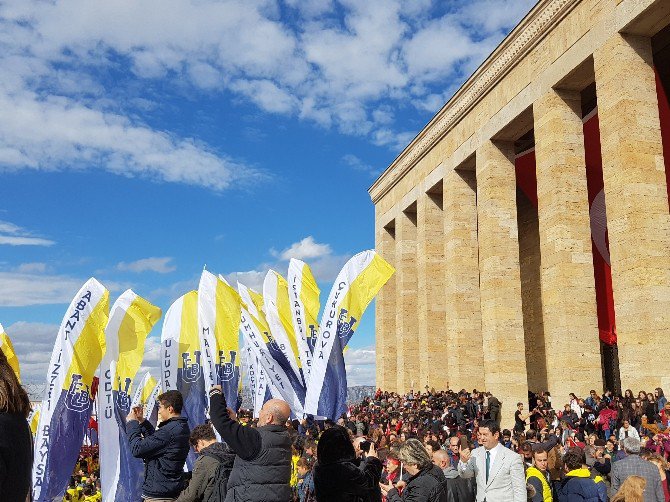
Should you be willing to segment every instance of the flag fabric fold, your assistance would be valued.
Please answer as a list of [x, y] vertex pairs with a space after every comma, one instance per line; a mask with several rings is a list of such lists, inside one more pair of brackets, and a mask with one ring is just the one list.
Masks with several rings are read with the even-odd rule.
[[1, 323], [0, 325], [0, 349], [4, 354], [7, 359], [10, 366], [13, 370], [20, 382], [20, 368], [19, 361], [10, 339], [4, 329]]
[[312, 353], [318, 330], [318, 325], [317, 321], [320, 308], [320, 291], [309, 267], [305, 262], [292, 258], [289, 263], [288, 274], [288, 287], [291, 317], [298, 347], [298, 351], [301, 362], [306, 385], [308, 383], [312, 362]]
[[91, 390], [94, 376], [105, 350], [104, 329], [107, 323], [109, 308], [109, 291], [94, 278], [90, 278], [79, 290], [70, 304], [60, 326], [48, 369], [45, 394], [42, 404], [35, 444], [35, 457], [32, 476], [33, 490], [33, 499], [38, 502], [49, 502], [62, 499], [79, 454], [88, 425], [93, 402]]
[[361, 317], [367, 307], [379, 290], [394, 273], [394, 269], [373, 250], [368, 250], [355, 255], [344, 265], [333, 285], [323, 312], [313, 354], [313, 362], [305, 402], [305, 413], [314, 415], [327, 417], [336, 421], [347, 409], [346, 403], [347, 381], [343, 351], [360, 323]]
[[[172, 304], [165, 315], [161, 337], [161, 391], [179, 390], [183, 397], [184, 404], [181, 415], [187, 417], [189, 426], [192, 430], [195, 426], [205, 423], [207, 418], [207, 395], [205, 390], [204, 367], [205, 362], [198, 329], [198, 291], [191, 291], [178, 299]], [[187, 469], [192, 470], [197, 455], [190, 451], [187, 460]]]
[[102, 495], [105, 502], [120, 502], [140, 499], [143, 474], [143, 462], [131, 454], [126, 432], [126, 418], [131, 408], [131, 385], [142, 363], [146, 337], [161, 316], [161, 310], [130, 290], [126, 290], [114, 303], [105, 332], [107, 350], [100, 366], [100, 387], [98, 393], [98, 433], [100, 450]]

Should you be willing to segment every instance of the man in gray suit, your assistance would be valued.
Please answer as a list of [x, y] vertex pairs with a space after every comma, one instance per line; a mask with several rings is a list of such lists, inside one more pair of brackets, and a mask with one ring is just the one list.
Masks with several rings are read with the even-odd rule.
[[461, 459], [457, 468], [461, 477], [466, 478], [476, 477], [477, 486], [477, 502], [527, 502], [527, 496], [526, 485], [522, 459], [520, 455], [506, 448], [499, 442], [500, 430], [498, 423], [492, 420], [486, 420], [481, 423], [479, 429], [479, 443], [482, 445], [471, 452], [467, 449], [461, 449], [460, 454]]
[[656, 465], [643, 459], [639, 456], [641, 445], [640, 441], [631, 436], [622, 440], [621, 444], [627, 456], [612, 465], [611, 476], [611, 495], [613, 496], [617, 493], [625, 479], [633, 475], [641, 476], [646, 479], [646, 485], [644, 493], [644, 502], [664, 502], [665, 499], [661, 483], [660, 473]]

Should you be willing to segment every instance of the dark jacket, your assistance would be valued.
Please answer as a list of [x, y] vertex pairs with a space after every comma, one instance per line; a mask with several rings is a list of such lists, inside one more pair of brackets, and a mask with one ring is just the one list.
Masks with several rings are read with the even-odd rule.
[[256, 428], [244, 426], [229, 418], [224, 396], [219, 392], [210, 394], [210, 414], [212, 423], [223, 439], [236, 453], [233, 467], [228, 482], [226, 502], [289, 502], [292, 498], [292, 491], [290, 487], [291, 467], [291, 441], [285, 425], [268, 425]]
[[476, 478], [461, 478], [458, 473], [457, 468], [449, 467], [443, 470], [443, 474], [445, 475], [445, 480], [442, 484], [446, 497], [447, 502], [476, 502]]
[[148, 420], [144, 420], [141, 424], [135, 419], [128, 422], [126, 428], [131, 451], [134, 457], [141, 458], [145, 461], [144, 482], [142, 486], [142, 494], [147, 497], [160, 498], [166, 498], [177, 497], [183, 488], [182, 478], [184, 465], [189, 451], [189, 438], [190, 432], [186, 417], [180, 417], [171, 418], [159, 424], [156, 430]]
[[218, 482], [222, 482], [226, 484], [233, 466], [235, 455], [225, 444], [216, 442], [200, 451], [200, 455], [194, 465], [192, 476], [187, 488], [181, 493], [176, 502], [194, 502], [207, 501], [214, 490], [214, 483], [217, 482], [217, 473], [221, 465], [223, 477], [219, 477]]
[[20, 414], [0, 413], [0, 500], [8, 502], [24, 502], [31, 486], [31, 474], [33, 459], [32, 437], [26, 417]]
[[442, 471], [438, 466], [434, 465], [420, 471], [412, 477], [402, 491], [402, 497], [395, 488], [389, 491], [387, 495], [388, 502], [445, 502], [447, 500], [443, 485], [446, 480]]
[[378, 458], [369, 457], [362, 461], [354, 460], [337, 462], [321, 465], [317, 462], [314, 468], [314, 483], [317, 502], [381, 502], [381, 491], [378, 485], [381, 479], [382, 465]]
[[577, 469], [567, 473], [566, 477], [560, 482], [557, 490], [559, 502], [607, 502], [607, 490], [603, 480], [599, 477], [592, 478], [588, 469]]

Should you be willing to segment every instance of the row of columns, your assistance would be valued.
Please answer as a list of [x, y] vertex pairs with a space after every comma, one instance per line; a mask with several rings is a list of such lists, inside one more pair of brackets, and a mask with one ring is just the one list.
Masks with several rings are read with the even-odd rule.
[[[488, 140], [476, 150], [476, 171], [449, 170], [439, 187], [422, 194], [390, 224], [377, 230], [377, 251], [397, 267], [396, 275], [381, 292], [377, 302], [378, 386], [402, 392], [427, 385], [438, 388], [486, 388], [506, 403], [503, 412], [511, 417], [517, 401], [524, 401], [528, 390], [528, 372], [525, 346], [529, 345], [523, 321], [517, 214], [514, 143]], [[593, 54], [597, 94], [612, 269], [622, 384], [636, 391], [670, 383], [661, 349], [670, 336], [670, 220], [650, 38], [617, 34]], [[541, 297], [546, 381], [559, 406], [571, 392], [583, 394], [602, 385], [580, 92], [552, 88], [533, 105], [537, 183]]]

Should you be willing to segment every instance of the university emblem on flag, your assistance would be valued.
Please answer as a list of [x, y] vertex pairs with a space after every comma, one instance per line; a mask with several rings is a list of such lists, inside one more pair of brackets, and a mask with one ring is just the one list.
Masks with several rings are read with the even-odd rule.
[[125, 381], [124, 390], [121, 390], [121, 383], [119, 379], [118, 390], [116, 394], [116, 403], [117, 407], [125, 413], [128, 414], [130, 410], [131, 404], [131, 399], [128, 393], [130, 389], [131, 383], [131, 379], [126, 377]]
[[347, 309], [342, 308], [338, 317], [337, 330], [337, 335], [340, 339], [349, 340], [354, 333], [354, 326], [358, 320], [350, 315], [347, 320], [348, 314]]
[[82, 375], [78, 374], [72, 374], [70, 386], [67, 391], [65, 402], [66, 408], [72, 411], [81, 413], [89, 411], [90, 399], [89, 387], [82, 382]]
[[220, 381], [224, 382], [231, 381], [235, 376], [235, 369], [236, 351], [230, 351], [231, 359], [229, 362], [225, 362], [225, 351], [221, 350], [219, 352], [219, 369], [218, 367]]
[[182, 377], [184, 382], [191, 383], [197, 381], [202, 372], [201, 361], [201, 351], [194, 351], [195, 362], [191, 363], [190, 353], [186, 352], [182, 354], [183, 366]]

